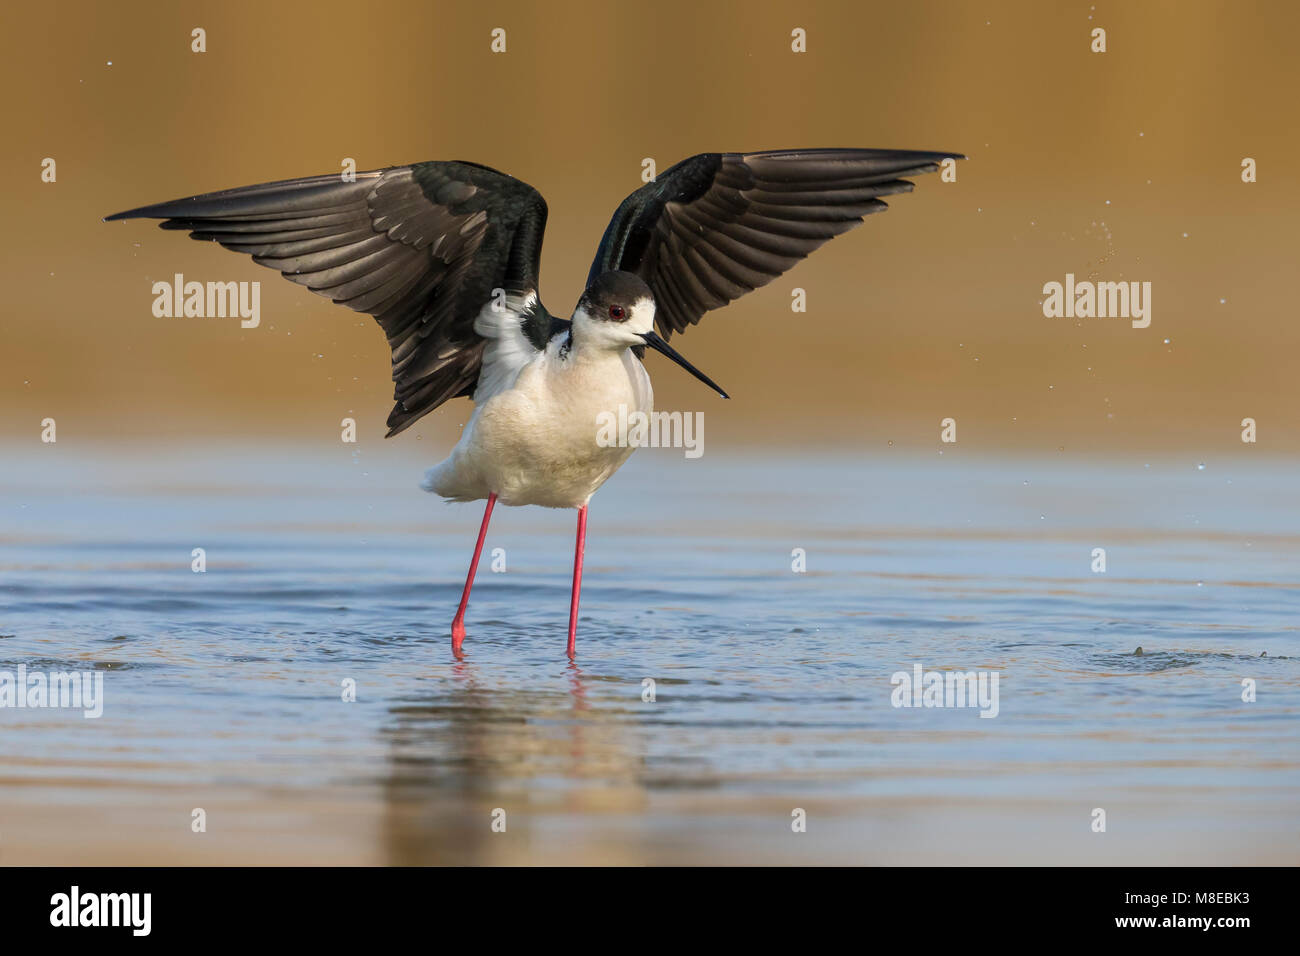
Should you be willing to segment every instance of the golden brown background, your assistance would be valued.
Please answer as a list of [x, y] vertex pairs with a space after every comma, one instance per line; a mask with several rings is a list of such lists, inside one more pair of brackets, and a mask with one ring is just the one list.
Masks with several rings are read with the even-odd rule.
[[[833, 443], [851, 450], [936, 446], [941, 417], [956, 416], [964, 448], [1045, 453], [1293, 454], [1300, 450], [1296, 235], [1300, 8], [1293, 4], [1020, 2], [943, 3], [281, 2], [6, 5], [4, 31], [4, 305], [0, 347], [0, 433], [37, 441], [42, 417], [57, 418], [60, 443], [123, 438], [163, 442], [186, 436], [259, 436], [337, 442], [339, 418], [354, 413], [364, 441], [379, 437], [391, 400], [386, 343], [371, 319], [348, 312], [229, 252], [141, 222], [102, 224], [106, 213], [212, 189], [337, 170], [346, 156], [363, 169], [436, 158], [486, 162], [536, 185], [551, 204], [541, 295], [553, 312], [568, 315], [610, 212], [639, 183], [640, 159], [653, 156], [661, 170], [692, 152], [812, 146], [879, 146], [966, 151], [956, 184], [924, 176], [915, 191], [768, 287], [715, 314], [674, 344], [735, 396], [725, 404], [657, 356], [649, 358], [662, 408], [707, 409], [710, 442]], [[1044, 318], [1040, 287], [1065, 275], [1153, 282], [1154, 322], [1143, 331], [1122, 320]], [[155, 319], [150, 284], [177, 271], [194, 280], [262, 280], [262, 327], [244, 331], [234, 319]], [[434, 413], [397, 441], [452, 438], [471, 407], [463, 400]], [[1241, 445], [1239, 421], [1259, 420], [1259, 446]], [[808, 314], [790, 314], [790, 288], [808, 289]], [[1259, 161], [1259, 183], [1240, 182], [1242, 157]], [[1108, 53], [1089, 52], [1092, 27], [1108, 30]], [[491, 28], [507, 29], [508, 53], [490, 53]], [[791, 28], [807, 29], [808, 53], [790, 52]], [[207, 53], [189, 52], [193, 27], [207, 29]], [[41, 183], [40, 161], [57, 159], [58, 183]]]

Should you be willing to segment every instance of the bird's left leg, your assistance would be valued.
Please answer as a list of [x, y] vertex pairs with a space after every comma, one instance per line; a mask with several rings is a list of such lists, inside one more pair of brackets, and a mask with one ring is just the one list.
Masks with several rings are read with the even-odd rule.
[[567, 651], [569, 659], [573, 659], [576, 655], [576, 629], [581, 587], [587, 515], [587, 505], [584, 504], [579, 510], [577, 522], [577, 532], [576, 541]]
[[467, 606], [493, 508], [497, 498], [496, 493], [491, 493], [488, 498], [485, 510], [460, 604], [452, 625], [452, 648], [455, 655], [460, 658], [461, 649], [465, 635], [464, 618]]

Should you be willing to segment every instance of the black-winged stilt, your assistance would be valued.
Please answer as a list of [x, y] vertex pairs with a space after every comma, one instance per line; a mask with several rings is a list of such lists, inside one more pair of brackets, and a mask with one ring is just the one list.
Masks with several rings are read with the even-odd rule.
[[461, 656], [466, 609], [494, 503], [578, 509], [567, 653], [574, 657], [588, 500], [631, 454], [633, 447], [604, 447], [597, 439], [597, 416], [622, 406], [649, 414], [654, 395], [641, 359], [647, 346], [664, 354], [725, 398], [727, 394], [668, 345], [666, 340], [714, 310], [773, 280], [826, 241], [887, 207], [880, 197], [912, 189], [902, 177], [930, 172], [957, 153], [867, 149], [818, 149], [746, 153], [704, 153], [680, 162], [627, 197], [614, 213], [592, 263], [587, 286], [569, 320], [551, 315], [538, 297], [538, 271], [548, 206], [535, 188], [488, 167], [468, 162], [428, 162], [342, 176], [318, 176], [227, 190], [134, 209], [107, 219], [162, 218], [161, 228], [190, 231], [193, 239], [216, 241], [343, 305], [374, 316], [389, 338], [396, 403], [387, 420], [391, 437], [451, 398], [471, 396], [476, 409], [447, 460], [428, 471], [422, 486], [452, 501], [487, 500], [452, 634], [453, 653]]

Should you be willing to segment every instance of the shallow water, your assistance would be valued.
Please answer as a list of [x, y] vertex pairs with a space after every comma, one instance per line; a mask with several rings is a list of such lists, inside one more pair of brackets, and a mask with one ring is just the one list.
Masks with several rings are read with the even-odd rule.
[[[451, 658], [447, 636], [482, 506], [443, 504], [419, 491], [413, 444], [364, 451], [208, 445], [128, 454], [60, 445], [11, 453], [0, 475], [0, 670], [102, 670], [105, 713], [93, 720], [72, 709], [0, 709], [0, 863], [440, 863], [445, 862], [1300, 863], [1300, 524], [1293, 462], [1089, 462], [781, 453], [684, 461], [680, 452], [644, 450], [593, 500], [576, 665], [564, 659], [574, 513], [498, 508], [470, 607], [465, 661]], [[890, 676], [923, 669], [997, 672], [998, 715], [984, 720], [974, 708], [894, 708]], [[1092, 573], [1093, 548], [1106, 548], [1107, 572]], [[192, 549], [205, 548], [207, 571], [191, 572]], [[795, 807], [807, 812], [807, 833], [791, 832]], [[206, 811], [207, 832], [191, 832], [193, 808]], [[792, 572], [793, 549], [805, 550], [807, 573]], [[1094, 808], [1106, 810], [1106, 832], [1092, 832]], [[1256, 680], [1257, 700], [1243, 702], [1243, 678]], [[356, 681], [356, 702], [341, 700], [346, 679]]]

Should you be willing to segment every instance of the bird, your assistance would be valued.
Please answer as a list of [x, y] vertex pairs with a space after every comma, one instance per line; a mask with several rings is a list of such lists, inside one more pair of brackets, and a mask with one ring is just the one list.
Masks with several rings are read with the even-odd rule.
[[475, 408], [447, 459], [426, 472], [421, 487], [450, 501], [486, 501], [461, 599], [451, 627], [452, 655], [462, 660], [466, 611], [494, 505], [577, 509], [577, 524], [566, 655], [574, 660], [589, 500], [635, 449], [597, 440], [597, 416], [622, 406], [649, 414], [654, 394], [643, 361], [647, 348], [662, 354], [724, 399], [729, 395], [668, 343], [713, 311], [774, 280], [829, 240], [888, 207], [881, 198], [913, 189], [906, 177], [937, 171], [945, 161], [966, 159], [961, 153], [911, 150], [815, 149], [697, 153], [647, 181], [619, 203], [599, 242], [584, 291], [568, 319], [547, 311], [539, 296], [539, 265], [548, 206], [536, 188], [491, 167], [467, 161], [429, 161], [362, 172], [298, 178], [202, 194], [109, 215], [105, 221], [145, 218], [240, 253], [326, 298], [376, 319], [391, 346], [394, 400], [385, 437], [393, 437], [451, 399], [469, 396]]

